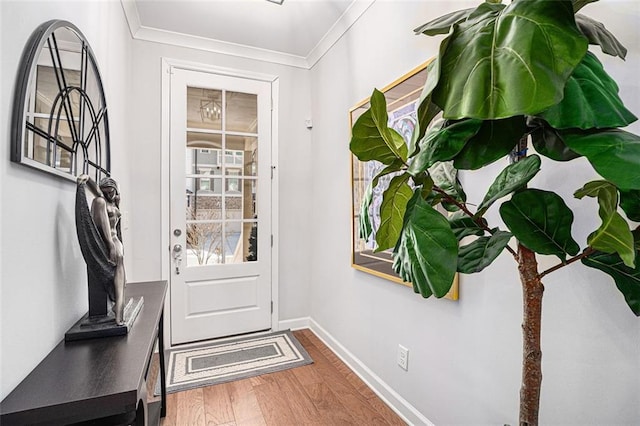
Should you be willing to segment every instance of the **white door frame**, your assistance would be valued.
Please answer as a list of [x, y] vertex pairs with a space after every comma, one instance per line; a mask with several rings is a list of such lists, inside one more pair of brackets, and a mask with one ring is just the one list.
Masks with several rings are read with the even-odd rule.
[[[277, 76], [255, 73], [242, 70], [212, 66], [204, 64], [162, 57], [161, 124], [161, 260], [161, 279], [166, 281], [170, 284], [170, 269], [172, 265], [170, 255], [170, 181], [169, 155], [170, 149], [170, 86], [172, 70], [176, 68], [242, 78], [271, 82], [271, 102], [272, 106], [271, 117], [271, 152], [273, 176], [272, 180], [271, 225], [273, 240], [271, 263], [271, 290], [273, 305], [273, 310], [271, 316], [271, 327], [273, 331], [279, 331], [279, 305], [278, 254], [279, 250], [278, 207], [278, 140], [279, 130], [278, 126], [279, 80]], [[164, 336], [165, 346], [170, 346], [171, 338], [171, 291], [168, 291], [165, 299], [164, 320]]]

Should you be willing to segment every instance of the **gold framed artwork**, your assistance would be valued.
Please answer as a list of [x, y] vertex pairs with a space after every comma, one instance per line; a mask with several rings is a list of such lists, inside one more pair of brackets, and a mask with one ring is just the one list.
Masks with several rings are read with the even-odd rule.
[[[380, 178], [377, 186], [373, 191], [373, 196], [370, 209], [370, 217], [374, 231], [367, 241], [358, 236], [360, 216], [360, 207], [366, 188], [379, 171], [384, 167], [381, 163], [373, 161], [361, 162], [352, 153], [352, 228], [352, 267], [361, 271], [375, 275], [406, 286], [412, 287], [411, 283], [404, 282], [393, 269], [392, 250], [375, 253], [375, 232], [379, 225], [379, 208], [382, 201], [382, 194], [395, 174], [390, 174]], [[427, 78], [427, 66], [431, 60], [429, 60], [399, 78], [395, 81], [381, 89], [386, 97], [389, 126], [397, 131], [408, 143], [416, 124], [418, 101]], [[363, 100], [349, 110], [349, 122], [351, 129], [355, 121], [370, 107], [368, 98]], [[452, 300], [458, 300], [458, 273], [450, 290], [445, 297]]]

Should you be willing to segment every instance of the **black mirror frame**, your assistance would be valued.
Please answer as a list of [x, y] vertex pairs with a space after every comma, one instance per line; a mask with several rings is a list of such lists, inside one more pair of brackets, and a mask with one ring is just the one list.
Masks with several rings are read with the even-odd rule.
[[[74, 170], [77, 175], [84, 173], [91, 174], [98, 182], [101, 177], [110, 176], [110, 143], [107, 106], [101, 77], [94, 54], [87, 40], [80, 30], [73, 24], [64, 20], [50, 20], [37, 27], [28, 40], [21, 59], [15, 88], [11, 124], [11, 161], [68, 179], [75, 182], [76, 177], [72, 166], [71, 173], [64, 172], [50, 165], [38, 162], [24, 155], [24, 139], [27, 132], [27, 101], [31, 84], [35, 84], [37, 73], [38, 59], [51, 35], [59, 28], [66, 28], [72, 31], [82, 43], [82, 47], [86, 55], [86, 65], [93, 69], [97, 83], [100, 100], [104, 106], [101, 110], [99, 119], [103, 125], [104, 149], [99, 153], [105, 156], [94, 161], [89, 160], [88, 156], [84, 156], [82, 170]], [[79, 145], [86, 152], [86, 147], [82, 141], [74, 140], [74, 157]], [[48, 120], [52, 119], [51, 113]], [[93, 170], [88, 170], [90, 165]]]

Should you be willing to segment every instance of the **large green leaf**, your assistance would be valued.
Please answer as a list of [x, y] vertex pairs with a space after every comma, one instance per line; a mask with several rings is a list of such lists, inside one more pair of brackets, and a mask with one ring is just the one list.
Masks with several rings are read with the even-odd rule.
[[410, 142], [410, 152], [412, 156], [416, 154], [419, 149], [418, 144], [428, 129], [432, 121], [441, 111], [440, 107], [432, 102], [432, 90], [436, 87], [439, 80], [440, 72], [440, 57], [446, 49], [450, 37], [446, 37], [441, 43], [439, 49], [439, 55], [427, 65], [427, 78], [418, 102], [419, 106], [418, 109], [416, 129]]
[[530, 134], [534, 148], [537, 152], [555, 161], [569, 161], [582, 156], [567, 147], [562, 138], [558, 135], [557, 131], [548, 125], [544, 120], [532, 116], [527, 118], [527, 124], [535, 129]]
[[497, 231], [489, 237], [481, 237], [469, 244], [459, 248], [457, 271], [463, 273], [468, 274], [480, 272], [494, 261], [507, 245], [512, 236], [511, 232]]
[[477, 223], [479, 222], [486, 226], [488, 222], [483, 218], [475, 218], [470, 217], [460, 210], [450, 215], [448, 218], [452, 230], [458, 241], [467, 236], [475, 235], [476, 236], [482, 236], [486, 231]]
[[451, 162], [440, 162], [436, 163], [428, 169], [428, 171], [435, 185], [444, 191], [454, 199], [462, 203], [466, 202], [466, 195], [457, 177], [458, 172]]
[[587, 51], [588, 42], [576, 26], [571, 2], [563, 0], [546, 1], [515, 0], [507, 6], [483, 3], [463, 21], [455, 26], [445, 53], [442, 57], [440, 82], [433, 92], [433, 101], [443, 109], [445, 118], [454, 119], [466, 118], [497, 119], [520, 115], [533, 115], [545, 110], [562, 100], [566, 80]]
[[572, 150], [586, 157], [597, 172], [604, 178], [623, 190], [640, 189], [640, 173], [636, 172], [640, 169], [640, 136], [617, 129], [604, 129], [591, 131], [569, 130], [559, 132], [565, 143]]
[[[446, 50], [450, 39], [451, 31], [448, 36], [441, 41], [438, 54], [427, 66], [427, 77], [419, 100], [419, 104], [422, 105], [427, 101], [431, 102], [432, 100], [431, 96], [433, 91], [439, 82], [441, 70], [441, 61], [440, 59]], [[426, 129], [427, 123], [420, 121], [422, 128]]]
[[626, 214], [629, 219], [636, 222], [640, 222], [640, 190], [632, 190], [628, 191], [620, 191], [620, 205]]
[[600, 228], [588, 236], [587, 243], [592, 247], [606, 253], [617, 253], [626, 265], [630, 267], [635, 267], [635, 248], [628, 224], [622, 216], [615, 211], [612, 215], [605, 217], [600, 216], [604, 222]]
[[615, 211], [617, 206], [617, 190], [613, 184], [604, 180], [590, 181], [578, 190], [574, 192], [574, 196], [579, 199], [581, 199], [586, 196], [594, 198], [599, 198], [607, 199], [608, 211]]
[[611, 276], [614, 280], [618, 289], [623, 295], [628, 305], [636, 316], [640, 316], [640, 262], [638, 262], [635, 268], [627, 267], [617, 254], [609, 254], [601, 252], [596, 252], [580, 260], [586, 266], [598, 269]]
[[[411, 150], [410, 161], [408, 172], [415, 177], [417, 177], [428, 168], [429, 154], [424, 152], [426, 145], [425, 141], [429, 138], [433, 138], [443, 127], [447, 121], [441, 119], [433, 122], [426, 131], [422, 139], [417, 142], [415, 149]], [[416, 126], [420, 126], [419, 122]]]
[[518, 116], [499, 120], [488, 120], [483, 122], [480, 128], [474, 136], [469, 139], [462, 149], [454, 159], [454, 166], [460, 170], [474, 170], [485, 166], [507, 155], [524, 135], [527, 130], [525, 116]]
[[370, 99], [372, 118], [382, 137], [389, 148], [393, 151], [397, 158], [406, 162], [408, 152], [405, 140], [402, 137], [398, 132], [388, 127], [388, 117], [386, 101], [384, 94], [376, 89], [374, 89]]
[[622, 216], [617, 212], [618, 202], [618, 190], [614, 185], [606, 181], [594, 181], [588, 183], [574, 194], [576, 198], [580, 199], [586, 196], [597, 198], [599, 206], [599, 215], [602, 221], [601, 225], [598, 229], [588, 236], [587, 242], [589, 246], [597, 250], [607, 253], [617, 253], [628, 267], [634, 267], [635, 263], [635, 256], [634, 239], [628, 224]]
[[579, 247], [571, 235], [571, 226], [573, 222], [573, 214], [558, 194], [536, 189], [527, 189], [513, 195], [512, 199], [502, 204], [500, 208], [500, 214], [503, 220], [512, 233], [523, 245], [537, 253], [558, 256], [563, 262], [566, 258], [566, 254], [574, 255], [578, 253]]
[[457, 11], [444, 15], [420, 26], [413, 30], [417, 34], [421, 33], [430, 36], [449, 33], [452, 26], [466, 19], [475, 9], [471, 8]]
[[406, 173], [394, 177], [389, 183], [389, 187], [385, 190], [380, 208], [380, 225], [376, 233], [376, 252], [382, 251], [391, 248], [395, 246], [402, 230], [404, 216], [406, 211], [407, 205], [413, 194], [413, 191], [408, 183], [410, 175]]
[[418, 153], [414, 158], [408, 170], [413, 176], [423, 172], [434, 164], [439, 161], [448, 161], [452, 159], [461, 151], [468, 140], [477, 133], [483, 122], [480, 120], [468, 119], [458, 121], [451, 123], [443, 122], [444, 127], [440, 126], [434, 127], [427, 132], [425, 136], [419, 143], [420, 149]]
[[603, 52], [612, 56], [617, 56], [623, 59], [626, 57], [627, 50], [616, 38], [612, 33], [607, 30], [603, 24], [584, 15], [580, 14], [576, 14], [575, 17], [576, 23], [579, 29], [587, 38], [590, 44], [596, 45], [600, 45]]
[[583, 129], [601, 128], [624, 127], [637, 120], [637, 117], [627, 110], [618, 95], [618, 87], [616, 83], [605, 71], [599, 60], [592, 53], [587, 52], [582, 61], [574, 70], [565, 87], [565, 94], [562, 101], [539, 115], [556, 129], [578, 128]]
[[367, 111], [360, 116], [354, 125], [352, 131], [352, 138], [350, 144], [350, 150], [359, 160], [364, 161], [375, 160], [387, 165], [391, 164], [398, 160], [406, 162], [407, 158], [407, 146], [401, 135], [394, 130], [388, 127], [388, 115], [386, 109], [386, 101], [383, 94], [376, 89], [373, 93], [370, 100], [371, 106]]
[[541, 161], [539, 156], [535, 155], [531, 155], [520, 160], [506, 167], [497, 177], [488, 190], [484, 198], [478, 207], [476, 216], [482, 216], [491, 205], [499, 199], [511, 193], [527, 184], [540, 170]]
[[409, 155], [412, 156], [416, 155], [419, 151], [418, 143], [424, 136], [428, 129], [428, 126], [436, 115], [441, 112], [440, 108], [431, 101], [431, 97], [430, 96], [418, 106], [416, 125], [409, 144]]
[[417, 190], [408, 206], [400, 239], [394, 250], [394, 269], [404, 281], [412, 282], [415, 291], [420, 293], [424, 298], [434, 295], [439, 298], [445, 296], [450, 289], [456, 272], [458, 249], [458, 244], [446, 218], [435, 210], [421, 198], [420, 190]]
[[361, 202], [359, 218], [359, 227], [358, 232], [361, 239], [368, 240], [373, 231], [373, 227], [371, 222], [370, 209], [373, 196], [373, 190], [378, 185], [379, 179], [383, 176], [399, 171], [403, 163], [397, 162], [386, 167], [375, 176], [366, 188]]

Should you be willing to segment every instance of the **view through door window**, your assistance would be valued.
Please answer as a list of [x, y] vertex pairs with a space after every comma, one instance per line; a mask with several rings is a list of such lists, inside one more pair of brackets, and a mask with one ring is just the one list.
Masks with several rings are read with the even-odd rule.
[[258, 176], [257, 95], [221, 90], [187, 87], [186, 182], [185, 190], [186, 200], [186, 239], [187, 245], [186, 258], [187, 266], [239, 263], [257, 260], [257, 219], [256, 192]]

